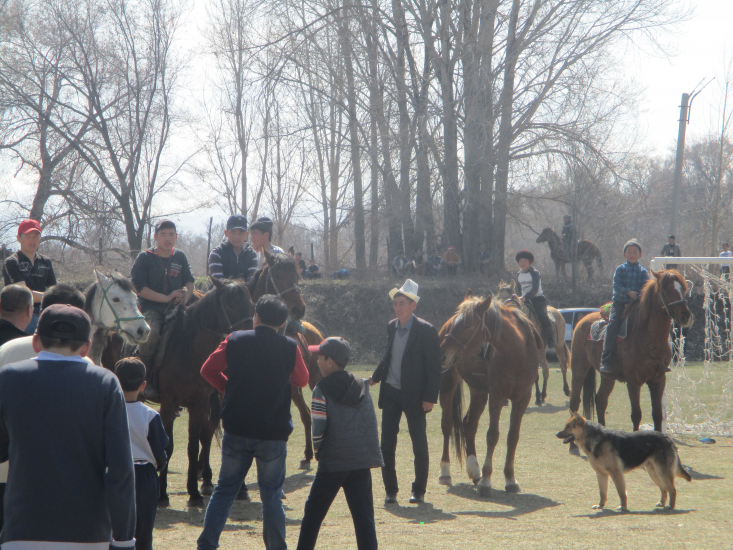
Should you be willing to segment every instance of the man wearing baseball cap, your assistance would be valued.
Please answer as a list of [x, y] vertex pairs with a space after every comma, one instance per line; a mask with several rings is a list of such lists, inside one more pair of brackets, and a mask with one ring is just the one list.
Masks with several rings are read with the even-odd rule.
[[33, 318], [25, 330], [26, 334], [33, 334], [37, 326], [43, 294], [47, 288], [56, 285], [56, 278], [52, 264], [51, 259], [38, 253], [41, 236], [41, 227], [38, 221], [28, 218], [19, 224], [17, 238], [20, 245], [20, 250], [14, 253], [3, 262], [3, 276], [5, 285], [16, 284], [22, 284], [33, 292], [34, 309]]
[[219, 280], [225, 279], [240, 279], [247, 280], [251, 275], [250, 270], [256, 270], [258, 265], [256, 253], [247, 241], [248, 233], [248, 222], [246, 217], [240, 214], [236, 214], [229, 217], [225, 231], [225, 240], [211, 251], [208, 262], [210, 276]]
[[4, 526], [0, 535], [0, 545], [10, 548], [42, 548], [46, 549], [134, 547], [135, 519], [135, 482], [124, 395], [117, 379], [111, 371], [87, 363], [83, 359], [90, 349], [91, 321], [85, 312], [72, 306], [57, 304], [44, 309], [32, 340], [37, 358], [8, 365], [0, 370], [0, 460], [9, 460], [9, 473], [5, 496]]
[[279, 247], [270, 243], [273, 237], [273, 221], [267, 217], [259, 217], [250, 227], [250, 237], [253, 249], [257, 252], [258, 268], [264, 264], [265, 260], [263, 250], [266, 249], [272, 254], [285, 252]]

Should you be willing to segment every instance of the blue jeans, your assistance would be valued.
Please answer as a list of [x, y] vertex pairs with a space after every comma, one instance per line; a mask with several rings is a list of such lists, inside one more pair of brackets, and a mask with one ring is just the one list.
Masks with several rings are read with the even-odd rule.
[[256, 459], [258, 483], [261, 497], [263, 516], [263, 537], [266, 550], [288, 550], [285, 538], [285, 516], [281, 496], [286, 470], [287, 442], [279, 440], [260, 440], [235, 435], [225, 432], [222, 443], [222, 459], [218, 483], [206, 510], [203, 532], [198, 539], [198, 550], [218, 549], [219, 537], [226, 523], [232, 504], [240, 489], [253, 460]]
[[31, 321], [30, 322], [24, 331], [27, 335], [33, 335], [37, 327], [40, 315], [40, 309], [34, 310]]

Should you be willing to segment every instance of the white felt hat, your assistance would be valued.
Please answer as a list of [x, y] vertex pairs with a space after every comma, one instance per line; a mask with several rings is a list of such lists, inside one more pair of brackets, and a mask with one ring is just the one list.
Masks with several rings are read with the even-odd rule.
[[396, 294], [401, 294], [409, 298], [417, 303], [419, 301], [418, 290], [418, 284], [411, 280], [412, 279], [407, 279], [403, 285], [400, 289], [395, 288], [390, 291], [389, 294], [390, 299], [394, 299]]

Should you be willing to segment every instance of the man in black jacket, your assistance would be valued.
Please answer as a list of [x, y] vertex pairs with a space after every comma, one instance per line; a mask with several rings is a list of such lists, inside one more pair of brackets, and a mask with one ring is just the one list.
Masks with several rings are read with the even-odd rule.
[[248, 234], [248, 225], [247, 218], [239, 213], [228, 218], [225, 234], [226, 239], [217, 247], [212, 250], [209, 256], [209, 276], [221, 280], [225, 278], [247, 280], [258, 266], [257, 255], [247, 242]]
[[25, 329], [32, 320], [34, 310], [32, 292], [26, 287], [18, 285], [11, 285], [5, 287], [0, 294], [0, 346], [11, 340], [26, 336]]
[[415, 457], [415, 481], [412, 486], [411, 503], [423, 503], [426, 489], [429, 467], [428, 445], [426, 431], [426, 414], [431, 411], [438, 399], [441, 365], [438, 333], [432, 325], [413, 314], [419, 300], [417, 283], [408, 279], [401, 288], [389, 292], [397, 318], [389, 323], [387, 344], [384, 356], [370, 379], [372, 385], [381, 382], [378, 405], [382, 410], [382, 424], [381, 449], [385, 466], [381, 469], [386, 493], [385, 504], [395, 503], [398, 487], [395, 465], [395, 454], [401, 416], [405, 414]]

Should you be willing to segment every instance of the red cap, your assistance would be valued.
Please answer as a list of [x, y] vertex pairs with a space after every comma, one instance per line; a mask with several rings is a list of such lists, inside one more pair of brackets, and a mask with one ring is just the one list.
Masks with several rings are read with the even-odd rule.
[[38, 221], [31, 219], [27, 219], [20, 223], [18, 229], [18, 235], [26, 234], [33, 231], [37, 231], [41, 234], [41, 227]]
[[321, 353], [320, 349], [320, 345], [309, 345], [308, 348], [309, 353], [316, 355], [320, 355]]

